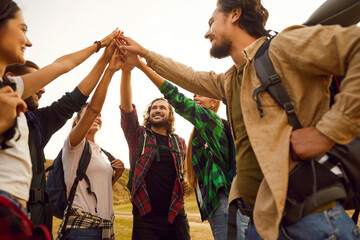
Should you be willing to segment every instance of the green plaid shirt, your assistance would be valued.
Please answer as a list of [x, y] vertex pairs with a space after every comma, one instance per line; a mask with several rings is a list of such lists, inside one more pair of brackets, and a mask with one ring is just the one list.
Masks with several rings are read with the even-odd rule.
[[166, 80], [160, 88], [160, 90], [164, 96], [174, 108], [176, 112], [194, 125], [196, 133], [195, 132], [191, 143], [192, 151], [192, 163], [196, 173], [203, 201], [203, 205], [199, 207], [201, 215], [203, 221], [209, 218], [219, 205], [219, 201], [217, 197], [217, 192], [220, 188], [224, 188], [226, 196], [229, 194], [231, 183], [218, 165], [214, 161], [210, 161], [211, 158], [197, 134], [200, 134], [207, 143], [210, 150], [215, 158], [225, 166], [228, 168], [230, 156], [229, 145], [228, 141], [222, 120], [215, 112], [206, 108], [197, 105], [193, 100], [188, 98], [179, 92], [177, 87], [174, 86], [167, 81]]

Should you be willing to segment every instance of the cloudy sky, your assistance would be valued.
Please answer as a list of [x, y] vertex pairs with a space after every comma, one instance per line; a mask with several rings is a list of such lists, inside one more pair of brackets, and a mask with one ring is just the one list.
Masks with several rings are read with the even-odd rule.
[[[41, 67], [51, 63], [58, 57], [84, 48], [107, 35], [117, 27], [144, 46], [163, 55], [193, 67], [196, 70], [208, 71], [213, 70], [218, 73], [226, 71], [233, 64], [230, 58], [219, 60], [210, 58], [209, 53], [210, 42], [205, 39], [204, 35], [208, 28], [208, 20], [216, 6], [216, 0], [151, 0], [42, 0], [15, 0], [22, 10], [26, 22], [29, 28], [28, 36], [33, 45], [26, 50], [25, 58], [34, 61]], [[103, 127], [96, 136], [96, 142], [125, 162], [125, 167], [129, 167], [128, 156], [128, 147], [120, 126], [119, 99], [120, 71], [114, 77], [109, 88], [107, 98], [102, 111]], [[269, 11], [270, 15], [266, 28], [280, 31], [288, 26], [303, 23], [325, 0], [263, 0], [263, 4]], [[46, 91], [41, 100], [40, 107], [47, 106], [59, 98], [67, 91], [71, 91], [89, 72], [102, 53], [94, 54], [82, 64], [70, 72], [60, 77], [45, 87]], [[132, 74], [133, 82], [133, 100], [139, 112], [140, 121], [142, 122], [142, 112], [151, 100], [162, 95], [140, 70], [134, 69]], [[63, 128], [54, 135], [45, 149], [46, 157], [51, 159], [55, 158], [70, 130], [71, 120]], [[187, 141], [192, 128], [191, 124], [177, 115], [175, 123], [176, 132]], [[225, 119], [225, 109], [222, 105], [219, 114]], [[189, 98], [193, 95], [181, 89]]]

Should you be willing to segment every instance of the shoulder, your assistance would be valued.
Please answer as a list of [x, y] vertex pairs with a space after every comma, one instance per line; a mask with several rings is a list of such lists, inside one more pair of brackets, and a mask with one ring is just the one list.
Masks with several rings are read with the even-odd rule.
[[23, 80], [22, 80], [21, 76], [17, 76], [13, 77], [8, 76], [9, 81], [16, 84], [16, 92], [21, 96], [23, 94], [24, 88]]

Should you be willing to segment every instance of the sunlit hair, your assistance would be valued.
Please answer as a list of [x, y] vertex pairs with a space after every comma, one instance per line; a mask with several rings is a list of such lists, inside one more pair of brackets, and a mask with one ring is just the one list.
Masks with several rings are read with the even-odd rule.
[[72, 124], [72, 128], [73, 128], [77, 125], [77, 121], [81, 120], [80, 119], [81, 111], [82, 113], [83, 109], [89, 105], [89, 102], [86, 102], [82, 107], [80, 111], [78, 111], [74, 119]]
[[39, 70], [40, 69], [38, 65], [31, 61], [28, 60], [24, 63], [26, 64], [15, 64], [7, 66], [5, 70], [5, 74], [9, 72], [13, 73], [16, 76], [21, 76], [26, 74], [29, 73], [28, 68], [33, 68], [37, 70]]
[[[192, 147], [191, 143], [192, 141], [195, 128], [194, 127], [189, 138], [186, 156], [185, 159], [185, 177], [190, 185], [191, 187], [195, 189], [197, 184], [197, 179], [196, 174], [194, 168], [192, 164]], [[218, 112], [220, 105], [221, 102], [217, 100], [215, 100], [216, 102], [216, 104], [210, 108], [208, 108], [216, 113]]]
[[150, 113], [152, 105], [157, 101], [161, 100], [166, 102], [168, 105], [169, 113], [169, 117], [167, 122], [166, 125], [167, 132], [168, 134], [176, 132], [174, 126], [175, 118], [174, 112], [172, 107], [165, 98], [156, 98], [147, 106], [147, 110], [145, 112], [144, 110], [143, 117], [144, 118], [143, 125], [144, 127], [149, 128], [151, 127], [150, 118]]
[[234, 9], [239, 8], [241, 9], [241, 15], [238, 21], [238, 25], [241, 29], [245, 29], [251, 36], [258, 38], [264, 36], [269, 36], [268, 30], [266, 32], [265, 25], [269, 15], [267, 10], [263, 6], [261, 3], [261, 0], [218, 0], [217, 5], [221, 11], [228, 14]]
[[15, 18], [15, 15], [20, 9], [16, 3], [11, 0], [1, 0], [0, 9], [0, 27], [4, 27], [9, 19], [11, 19]]

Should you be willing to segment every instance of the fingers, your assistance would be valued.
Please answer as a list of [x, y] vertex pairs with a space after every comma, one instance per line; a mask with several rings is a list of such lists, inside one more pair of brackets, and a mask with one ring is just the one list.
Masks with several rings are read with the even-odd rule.
[[25, 112], [27, 108], [27, 106], [23, 99], [17, 94], [19, 93], [14, 92], [11, 87], [7, 86], [0, 89], [0, 104], [3, 111], [1, 112], [3, 113], [9, 117], [11, 118], [16, 116], [13, 115], [19, 116], [21, 112]]
[[116, 159], [111, 162], [112, 167], [116, 168], [117, 169], [124, 169], [125, 167], [124, 168], [124, 163], [120, 160], [118, 159]]
[[122, 32], [116, 28], [112, 33], [107, 36], [102, 40], [101, 41], [101, 46], [104, 47], [108, 46], [112, 41], [114, 39], [118, 36], [120, 36], [124, 33]]

